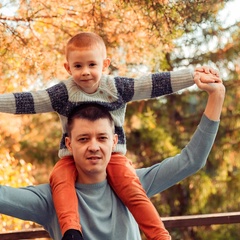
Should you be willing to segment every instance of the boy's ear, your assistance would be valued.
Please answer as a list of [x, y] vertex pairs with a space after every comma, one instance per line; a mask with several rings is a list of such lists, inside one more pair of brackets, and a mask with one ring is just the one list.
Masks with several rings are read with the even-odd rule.
[[106, 58], [105, 60], [104, 58], [103, 67], [103, 71], [106, 71], [110, 65], [111, 61], [110, 58]]
[[64, 63], [64, 67], [69, 74], [72, 75], [71, 72], [70, 68], [68, 63], [66, 63], [68, 62]]

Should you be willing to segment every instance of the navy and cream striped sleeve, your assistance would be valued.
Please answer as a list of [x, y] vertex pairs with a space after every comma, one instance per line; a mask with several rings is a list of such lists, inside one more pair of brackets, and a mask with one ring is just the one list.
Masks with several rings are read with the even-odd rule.
[[129, 79], [119, 77], [115, 79], [118, 92], [125, 100], [125, 102], [155, 98], [173, 93], [191, 86], [194, 84], [193, 75], [193, 71], [190, 69], [182, 69], [184, 70], [179, 70], [171, 72], [159, 72], [142, 76], [136, 79], [132, 78], [127, 78]]
[[[6, 113], [17, 114], [28, 114], [43, 113], [56, 111], [55, 106], [59, 108], [63, 107], [58, 105], [64, 103], [64, 99], [68, 98], [67, 92], [64, 92], [64, 87], [61, 86], [65, 84], [58, 84], [54, 86], [45, 90], [36, 91], [28, 92], [14, 93], [0, 94], [0, 112]], [[59, 96], [62, 95], [62, 97]]]

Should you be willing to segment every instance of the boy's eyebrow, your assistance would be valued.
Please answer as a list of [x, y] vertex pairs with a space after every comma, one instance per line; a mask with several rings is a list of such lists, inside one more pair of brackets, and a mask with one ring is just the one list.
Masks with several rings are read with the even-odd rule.
[[[81, 64], [83, 62], [79, 61], [75, 61], [77, 62], [73, 62], [73, 64]], [[95, 62], [96, 63], [98, 61], [94, 60], [90, 60], [86, 62], [89, 62], [87, 63]]]

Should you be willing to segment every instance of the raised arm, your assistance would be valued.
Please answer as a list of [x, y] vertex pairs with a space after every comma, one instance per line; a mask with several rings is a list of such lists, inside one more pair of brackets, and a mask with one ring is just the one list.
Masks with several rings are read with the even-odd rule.
[[208, 101], [202, 118], [196, 130], [188, 144], [182, 150], [180, 153], [173, 157], [166, 159], [160, 163], [146, 169], [136, 170], [144, 187], [149, 197], [166, 189], [172, 186], [187, 177], [195, 173], [204, 166], [208, 157], [215, 139], [218, 129], [220, 116], [225, 95], [225, 88], [220, 78], [214, 83], [203, 83], [197, 74], [195, 77], [195, 82], [199, 88], [208, 92]]

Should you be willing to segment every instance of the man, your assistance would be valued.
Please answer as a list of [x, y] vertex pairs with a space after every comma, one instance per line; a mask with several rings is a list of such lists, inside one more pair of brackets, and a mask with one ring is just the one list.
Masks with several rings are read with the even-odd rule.
[[[133, 240], [137, 240], [141, 239], [137, 224], [128, 210], [114, 193], [110, 187], [106, 179], [107, 175], [106, 168], [118, 138], [114, 131], [114, 125], [110, 115], [105, 109], [95, 105], [83, 105], [74, 110], [69, 117], [68, 122], [68, 137], [66, 137], [66, 145], [71, 153], [72, 152], [78, 173], [78, 177], [76, 185], [76, 191], [79, 203], [79, 211], [81, 214], [81, 222], [83, 229], [83, 237], [87, 240]], [[166, 189], [199, 170], [205, 163], [210, 151], [216, 135], [219, 124], [220, 116], [225, 94], [225, 89], [221, 81], [210, 84], [202, 83], [196, 73], [195, 82], [199, 88], [208, 92], [208, 101], [203, 115], [199, 125], [188, 145], [176, 156], [166, 159], [160, 163], [148, 168], [136, 170], [142, 184], [148, 196], [150, 197]], [[51, 191], [48, 184], [17, 189], [6, 186], [0, 186], [0, 212], [4, 214], [38, 223], [45, 228], [53, 239], [60, 240], [62, 237], [55, 210], [53, 206]], [[74, 239], [74, 235], [65, 237], [65, 239]]]

